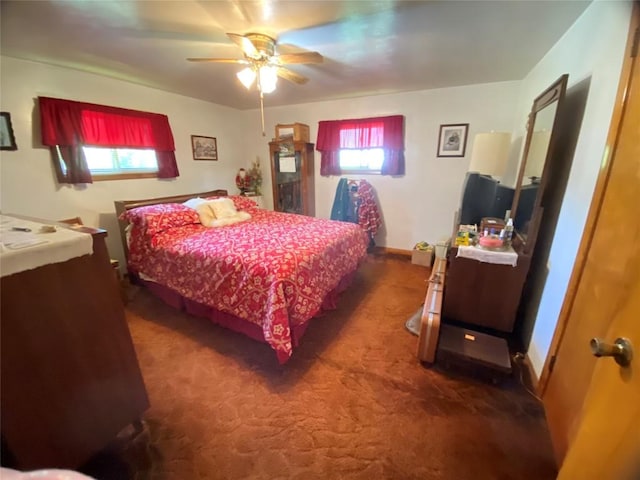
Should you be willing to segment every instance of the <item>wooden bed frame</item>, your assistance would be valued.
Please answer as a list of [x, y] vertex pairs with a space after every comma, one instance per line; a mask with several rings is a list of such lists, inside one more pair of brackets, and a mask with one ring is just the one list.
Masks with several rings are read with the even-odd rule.
[[223, 189], [218, 190], [165, 197], [161, 197], [149, 199], [115, 201], [114, 203], [119, 227], [120, 235], [126, 259], [128, 260], [128, 248], [125, 230], [129, 222], [120, 219], [120, 215], [124, 212], [135, 208], [152, 205], [168, 203], [182, 203], [192, 198], [199, 197], [203, 198], [217, 196], [228, 196], [228, 191]]

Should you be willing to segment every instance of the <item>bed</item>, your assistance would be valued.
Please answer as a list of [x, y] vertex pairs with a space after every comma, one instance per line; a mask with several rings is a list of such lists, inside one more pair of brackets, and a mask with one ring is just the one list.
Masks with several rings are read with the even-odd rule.
[[[368, 241], [366, 233], [356, 224], [316, 218], [261, 209], [249, 197], [227, 196], [225, 189], [206, 192], [145, 200], [115, 202], [129, 275], [132, 281], [144, 285], [170, 305], [194, 315], [207, 317], [213, 322], [269, 344], [275, 352], [280, 363], [288, 361], [312, 318], [324, 310], [335, 308], [338, 295], [348, 287], [360, 263], [366, 256]], [[209, 200], [222, 198], [230, 199], [237, 210], [249, 218], [238, 223], [217, 227], [204, 227], [196, 210], [184, 204], [198, 198]]]

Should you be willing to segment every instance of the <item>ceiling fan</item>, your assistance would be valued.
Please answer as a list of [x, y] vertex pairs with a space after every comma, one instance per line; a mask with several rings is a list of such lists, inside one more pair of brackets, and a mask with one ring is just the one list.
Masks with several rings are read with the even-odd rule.
[[[284, 67], [287, 64], [318, 64], [323, 62], [323, 57], [317, 52], [308, 52], [276, 55], [276, 40], [269, 36], [258, 33], [249, 33], [242, 35], [227, 32], [228, 37], [241, 48], [244, 54], [244, 59], [206, 58], [188, 58], [187, 61], [201, 62], [233, 63], [247, 65], [249, 70], [258, 76], [258, 89], [265, 93], [270, 93], [269, 89], [270, 85], [260, 85], [261, 76], [262, 69], [267, 69], [265, 75], [277, 76], [298, 84], [304, 84], [309, 80], [305, 77]], [[253, 82], [254, 76], [248, 86], [241, 78], [242, 83], [249, 88]]]
[[250, 89], [255, 81], [260, 97], [263, 136], [265, 136], [264, 127], [263, 94], [272, 92], [276, 89], [277, 79], [279, 77], [297, 84], [305, 84], [309, 79], [283, 66], [287, 64], [318, 64], [323, 62], [323, 57], [317, 52], [308, 52], [285, 54], [280, 55], [276, 54], [276, 40], [268, 35], [257, 33], [248, 33], [244, 35], [232, 33], [227, 33], [228, 37], [242, 49], [244, 55], [244, 59], [208, 58], [187, 58], [188, 61], [197, 62], [232, 63], [246, 65], [248, 66], [237, 73], [237, 77], [246, 88]]

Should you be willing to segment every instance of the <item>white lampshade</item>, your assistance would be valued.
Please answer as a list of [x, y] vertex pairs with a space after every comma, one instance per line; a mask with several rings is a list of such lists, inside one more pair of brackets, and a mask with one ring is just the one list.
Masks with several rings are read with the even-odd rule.
[[256, 77], [255, 71], [251, 67], [246, 67], [246, 68], [237, 73], [237, 77], [244, 86], [249, 90]]
[[525, 166], [524, 177], [533, 177], [537, 178], [541, 177], [547, 153], [551, 132], [550, 130], [533, 131]]
[[277, 78], [277, 72], [275, 67], [271, 66], [262, 66], [259, 71], [260, 77], [260, 88], [263, 93], [271, 93], [276, 90]]
[[489, 133], [479, 133], [475, 135], [470, 165], [468, 171], [473, 172], [477, 172], [485, 175], [496, 176], [503, 176], [507, 164], [511, 138], [511, 134], [506, 132], [491, 132]]

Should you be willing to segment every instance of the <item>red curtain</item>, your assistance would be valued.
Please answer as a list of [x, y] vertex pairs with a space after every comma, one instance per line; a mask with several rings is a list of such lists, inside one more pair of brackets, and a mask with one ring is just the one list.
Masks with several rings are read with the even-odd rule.
[[404, 155], [404, 116], [398, 115], [394, 116], [328, 121], [319, 122], [316, 149], [321, 152], [321, 175], [340, 175], [339, 154], [340, 149], [353, 149], [384, 148], [384, 161], [380, 173], [387, 175], [401, 175], [405, 174]]
[[[173, 178], [179, 175], [175, 155], [174, 139], [166, 115], [45, 97], [39, 97], [39, 103], [41, 119], [42, 143], [50, 147], [60, 183], [92, 183], [91, 177], [82, 149], [82, 145], [116, 148], [150, 148], [155, 150], [158, 164], [158, 178]], [[64, 162], [64, 169], [58, 160], [58, 150]]]

